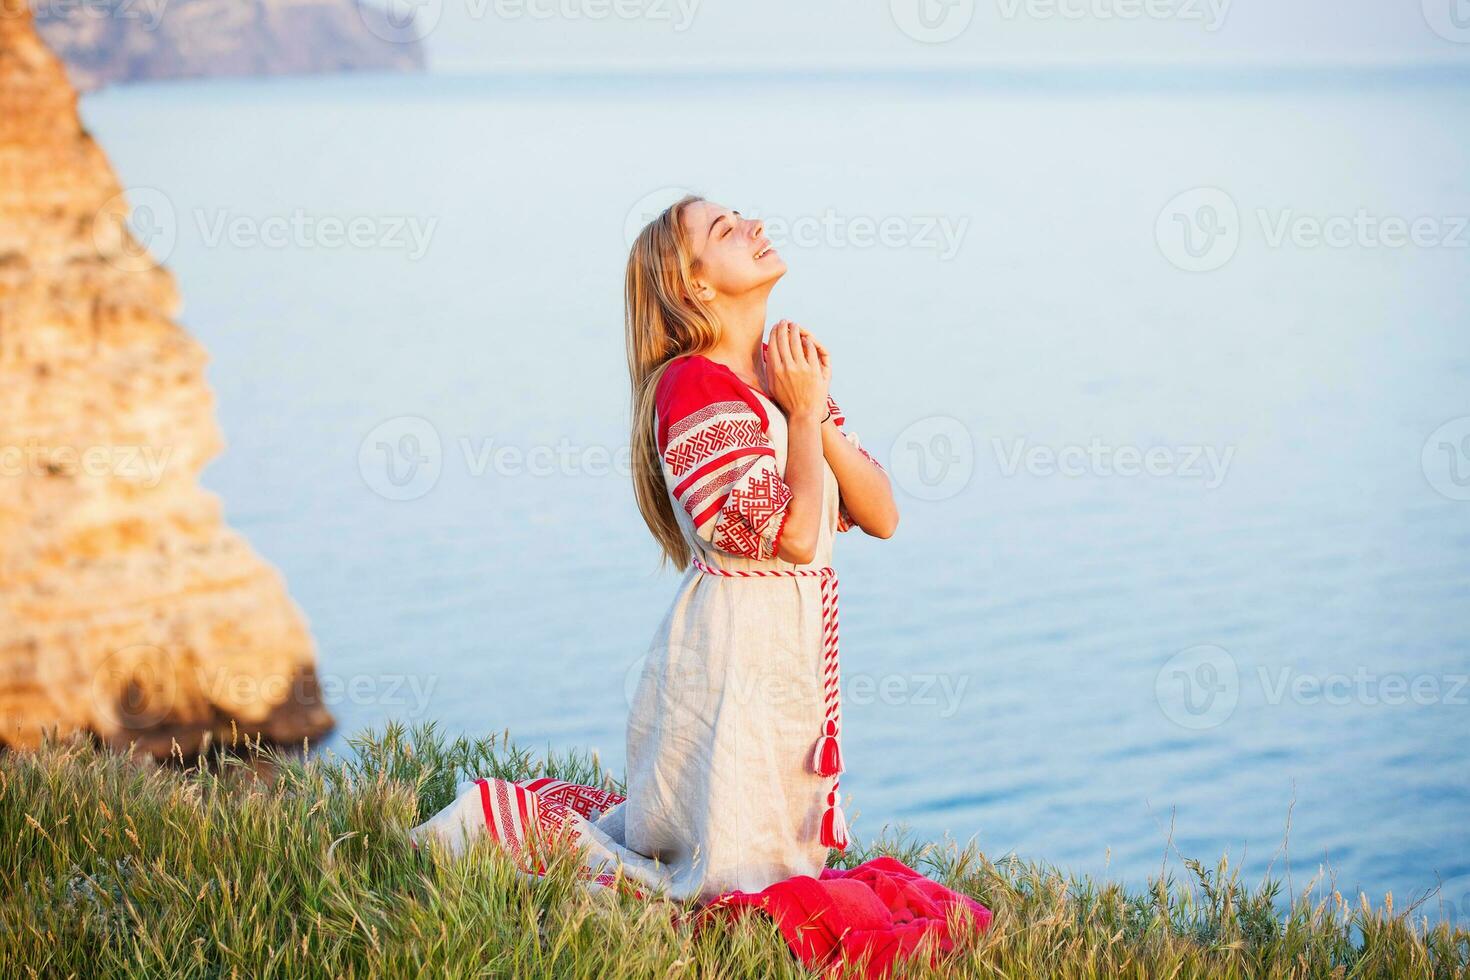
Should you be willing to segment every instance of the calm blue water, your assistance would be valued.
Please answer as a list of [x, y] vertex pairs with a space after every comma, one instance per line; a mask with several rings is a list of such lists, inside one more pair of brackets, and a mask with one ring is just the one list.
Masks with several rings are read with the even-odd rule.
[[[159, 188], [173, 212], [168, 258], [186, 297], [185, 323], [207, 346], [228, 449], [204, 476], [257, 548], [282, 568], [313, 627], [343, 735], [394, 716], [479, 733], [505, 728], [532, 745], [591, 747], [621, 770], [628, 685], [671, 593], [622, 475], [606, 459], [626, 443], [620, 300], [626, 226], [650, 191], [687, 185], [783, 225], [790, 272], [770, 311], [809, 326], [835, 353], [834, 391], [860, 435], [898, 477], [904, 523], [893, 541], [841, 541], [849, 810], [863, 836], [890, 822], [1137, 883], [1180, 854], [1290, 872], [1297, 887], [1325, 867], [1341, 889], [1393, 890], [1399, 903], [1445, 879], [1446, 913], [1470, 921], [1470, 501], [1470, 301], [1470, 235], [1453, 220], [1470, 213], [1470, 89], [1451, 83], [1072, 88], [783, 81], [601, 83], [364, 78], [140, 87], [88, 97], [83, 112], [128, 186]], [[1369, 220], [1428, 218], [1416, 245], [1353, 227]], [[365, 219], [356, 246], [340, 244], [321, 220]], [[1348, 237], [1313, 245], [1312, 227]]]

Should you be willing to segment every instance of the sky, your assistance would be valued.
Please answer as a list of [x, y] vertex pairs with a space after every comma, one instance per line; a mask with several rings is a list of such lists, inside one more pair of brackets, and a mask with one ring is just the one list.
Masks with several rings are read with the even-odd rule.
[[394, 9], [414, 8], [436, 71], [629, 69], [633, 70], [798, 71], [932, 68], [1185, 65], [1190, 67], [1470, 64], [1470, 0], [869, 0], [865, 3], [839, 3], [834, 0], [375, 0]]

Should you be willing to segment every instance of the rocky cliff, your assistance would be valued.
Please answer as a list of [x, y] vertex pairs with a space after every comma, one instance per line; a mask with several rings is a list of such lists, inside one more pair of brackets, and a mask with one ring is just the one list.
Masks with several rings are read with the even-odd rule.
[[381, 6], [356, 0], [42, 0], [35, 6], [40, 34], [67, 65], [73, 84], [85, 90], [120, 81], [190, 77], [303, 74], [357, 70], [410, 71], [422, 69], [425, 57], [412, 22], [398, 23], [388, 17]]
[[89, 730], [114, 745], [140, 740], [149, 751], [167, 751], [173, 736], [188, 750], [208, 731], [262, 733], [267, 740], [290, 742], [326, 731], [333, 723], [319, 697], [312, 640], [279, 575], [222, 522], [219, 501], [199, 487], [196, 476], [221, 445], [200, 346], [172, 320], [179, 303], [172, 277], [142, 250], [125, 225], [127, 208], [106, 158], [79, 123], [75, 96], [60, 63], [37, 38], [24, 0], [0, 0], [0, 744], [34, 745], [43, 727]]

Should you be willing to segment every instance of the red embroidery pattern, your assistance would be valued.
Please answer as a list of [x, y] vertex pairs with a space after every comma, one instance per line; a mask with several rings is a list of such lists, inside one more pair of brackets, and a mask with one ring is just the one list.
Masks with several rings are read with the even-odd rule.
[[839, 429], [843, 428], [845, 424], [845, 417], [840, 408], [830, 394], [827, 397], [827, 407], [832, 415], [832, 419]]
[[730, 490], [744, 475], [743, 470], [750, 467], [737, 465], [724, 468], [698, 485], [685, 491], [682, 502], [686, 510], [695, 520], [696, 525], [702, 524], [701, 512], [706, 501], [712, 498], [723, 501]]
[[785, 509], [792, 497], [791, 490], [777, 474], [773, 464], [765, 467], [752, 467], [753, 475], [741, 486], [733, 487], [717, 521], [712, 542], [717, 549], [759, 560], [771, 558], [775, 535], [765, 533], [774, 517]]
[[526, 789], [536, 794], [544, 805], [554, 803], [589, 820], [595, 820], [603, 812], [624, 801], [625, 797], [610, 791], [546, 777], [524, 782]]
[[659, 443], [666, 481], [673, 496], [693, 522], [695, 535], [719, 550], [757, 560], [773, 558], [791, 495], [775, 464], [776, 452], [767, 430], [768, 410], [758, 396], [728, 368], [700, 356], [677, 359], [661, 378], [655, 407], [659, 421]]
[[[626, 799], [621, 795], [596, 788], [548, 778], [542, 778], [516, 783], [490, 778], [477, 779], [488, 835], [511, 856], [527, 874], [544, 875], [547, 869], [542, 849], [551, 846], [575, 846], [584, 837], [578, 817], [589, 820]], [[612, 872], [581, 866], [577, 877], [606, 887], [619, 888], [625, 893], [641, 899], [646, 895], [630, 881]]]
[[[704, 461], [733, 449], [762, 447], [769, 444], [758, 418], [742, 403], [735, 403], [745, 410], [745, 415], [736, 415], [721, 411], [721, 417], [684, 438], [673, 437], [664, 458], [674, 476], [681, 476]], [[723, 408], [721, 404], [709, 408]]]
[[749, 403], [731, 398], [706, 403], [678, 417], [670, 424], [664, 437], [665, 445], [677, 440], [690, 431], [722, 415], [738, 416], [752, 412]]

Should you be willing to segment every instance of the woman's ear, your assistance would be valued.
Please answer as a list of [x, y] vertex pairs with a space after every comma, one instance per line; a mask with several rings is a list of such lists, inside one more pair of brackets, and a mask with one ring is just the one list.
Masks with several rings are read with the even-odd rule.
[[715, 291], [712, 287], [700, 280], [693, 280], [690, 284], [692, 296], [705, 303], [712, 301], [715, 296]]

